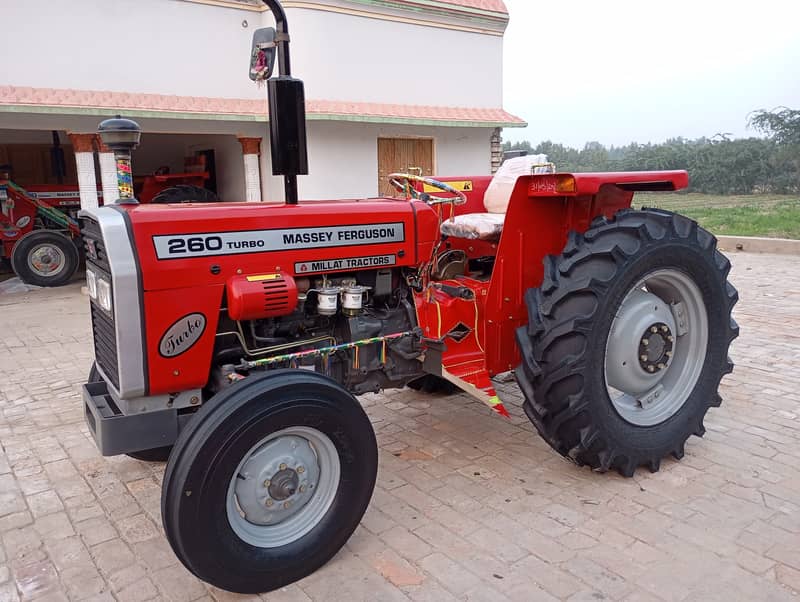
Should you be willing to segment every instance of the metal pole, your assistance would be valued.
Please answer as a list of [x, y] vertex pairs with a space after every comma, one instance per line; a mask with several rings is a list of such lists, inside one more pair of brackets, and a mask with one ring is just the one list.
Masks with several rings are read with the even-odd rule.
[[276, 33], [279, 74], [283, 76], [291, 76], [291, 71], [289, 48], [288, 22], [283, 8], [278, 0], [262, 0], [267, 6], [273, 14], [276, 22]]
[[[276, 35], [279, 76], [291, 77], [291, 68], [289, 48], [290, 37], [288, 27], [288, 23], [285, 12], [283, 8], [278, 0], [262, 0], [273, 14], [276, 24]], [[285, 195], [285, 204], [294, 205], [298, 204], [298, 184], [296, 175], [288, 175], [284, 175]]]
[[285, 190], [286, 204], [293, 205], [298, 204], [298, 185], [296, 175], [285, 175], [284, 178]]

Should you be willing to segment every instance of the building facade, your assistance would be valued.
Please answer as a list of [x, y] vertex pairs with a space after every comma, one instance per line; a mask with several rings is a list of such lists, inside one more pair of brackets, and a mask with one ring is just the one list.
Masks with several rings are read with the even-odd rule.
[[[0, 164], [11, 164], [12, 176], [23, 184], [78, 180], [83, 169], [83, 181], [100, 180], [100, 165], [80, 156], [99, 148], [92, 135], [101, 119], [118, 114], [138, 120], [144, 131], [141, 145], [134, 158], [134, 172], [140, 175], [158, 170], [183, 171], [184, 159], [203, 154], [213, 175], [210, 184], [223, 200], [282, 200], [282, 181], [270, 174], [265, 90], [249, 80], [247, 72], [253, 30], [273, 24], [272, 15], [259, 0], [77, 0], [46, 3], [8, 0], [4, 15], [18, 25], [0, 36], [0, 51], [6, 59], [0, 73]], [[299, 177], [301, 199], [370, 197], [387, 190], [384, 176], [392, 171], [416, 168], [426, 174], [490, 174], [501, 128], [525, 125], [522, 120], [502, 110], [502, 39], [509, 17], [501, 0], [284, 0], [291, 34], [293, 76], [303, 79], [306, 87], [310, 175]], [[65, 175], [48, 163], [53, 144], [62, 144], [69, 158]]]

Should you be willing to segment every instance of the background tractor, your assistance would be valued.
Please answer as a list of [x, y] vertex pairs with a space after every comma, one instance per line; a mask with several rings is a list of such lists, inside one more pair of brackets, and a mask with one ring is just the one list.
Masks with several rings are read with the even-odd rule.
[[[2, 165], [0, 169], [0, 264], [7, 260], [14, 273], [26, 284], [50, 287], [64, 285], [70, 281], [81, 264], [81, 244], [77, 218], [81, 203], [78, 185], [58, 184], [20, 186], [12, 180], [11, 165]], [[181, 173], [169, 173], [169, 167], [161, 168], [152, 174], [134, 177], [134, 190], [141, 203], [218, 202], [216, 194], [203, 187], [210, 175], [205, 170], [204, 157], [186, 158], [185, 172]], [[97, 189], [99, 203], [103, 204], [102, 188]]]
[[[354, 395], [418, 382], [427, 390], [444, 381], [480, 400], [501, 417], [509, 414], [491, 383], [494, 376], [513, 369], [525, 398], [524, 408], [534, 427], [554, 450], [578, 464], [631, 476], [640, 465], [655, 471], [664, 455], [682, 456], [689, 435], [702, 435], [706, 410], [719, 404], [719, 380], [733, 368], [726, 353], [738, 330], [730, 315], [738, 296], [727, 280], [730, 264], [716, 249], [716, 239], [688, 218], [656, 209], [630, 210], [635, 190], [678, 190], [689, 183], [686, 172], [558, 174], [551, 167], [509, 162], [495, 178], [460, 176], [451, 182], [472, 182], [469, 187], [409, 174], [392, 174], [399, 198], [297, 202], [297, 176], [307, 172], [303, 84], [291, 77], [286, 16], [277, 0], [266, 0], [278, 27], [255, 32], [250, 74], [268, 82], [273, 172], [285, 177], [286, 203], [189, 204], [183, 209], [139, 204], [127, 189], [117, 204], [81, 213], [96, 362], [83, 393], [87, 423], [103, 455], [126, 454], [168, 460], [162, 488], [162, 517], [166, 536], [179, 559], [200, 578], [226, 590], [249, 593], [273, 590], [310, 574], [329, 560], [347, 541], [367, 507], [375, 484], [378, 452], [372, 425]], [[105, 144], [125, 158], [138, 141], [138, 129], [128, 120], [102, 124]], [[122, 161], [121, 187], [131, 171]], [[276, 61], [281, 75], [269, 77]]]

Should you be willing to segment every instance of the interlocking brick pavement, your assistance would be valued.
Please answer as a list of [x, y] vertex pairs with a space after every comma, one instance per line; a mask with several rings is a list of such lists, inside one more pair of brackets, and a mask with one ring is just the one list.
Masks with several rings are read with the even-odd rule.
[[[665, 461], [657, 475], [640, 469], [632, 479], [596, 474], [565, 462], [534, 435], [521, 410], [519, 390], [512, 384], [499, 386], [513, 417], [506, 422], [465, 396], [436, 397], [405, 390], [363, 397], [381, 445], [380, 473], [373, 501], [362, 523], [343, 551], [322, 570], [298, 583], [261, 598], [272, 601], [345, 600], [521, 600], [796, 600], [800, 589], [800, 271], [795, 257], [735, 254], [732, 279], [742, 294], [735, 313], [743, 332], [732, 351], [738, 369], [723, 381], [724, 406], [708, 414], [706, 439], [691, 439], [683, 462]], [[84, 425], [79, 389], [88, 371], [92, 353], [86, 300], [75, 285], [0, 298], [0, 600], [231, 600], [240, 598], [201, 584], [178, 563], [162, 534], [159, 512], [160, 483], [165, 467], [123, 457], [101, 458]]]

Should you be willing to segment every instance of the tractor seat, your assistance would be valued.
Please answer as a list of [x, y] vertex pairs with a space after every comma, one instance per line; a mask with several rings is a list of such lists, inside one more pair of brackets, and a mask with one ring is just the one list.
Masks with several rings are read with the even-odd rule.
[[509, 202], [518, 178], [524, 175], [550, 173], [554, 171], [552, 164], [548, 164], [546, 155], [530, 155], [506, 160], [500, 167], [490, 183], [484, 196], [484, 206], [487, 212], [458, 215], [443, 222], [441, 226], [441, 233], [446, 236], [473, 240], [498, 241], [502, 233]]
[[502, 232], [506, 214], [488, 213], [471, 213], [457, 216], [442, 222], [441, 227], [441, 233], [446, 236], [473, 240], [498, 241]]

